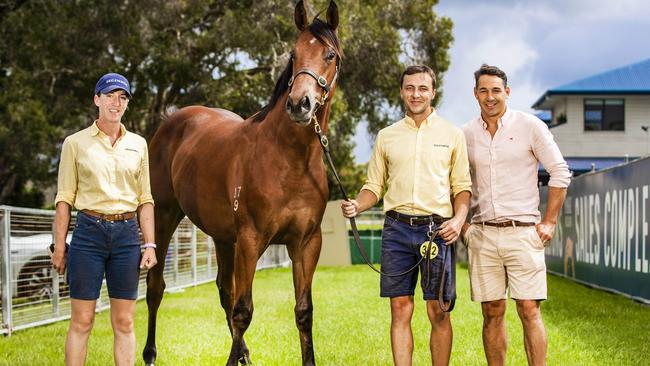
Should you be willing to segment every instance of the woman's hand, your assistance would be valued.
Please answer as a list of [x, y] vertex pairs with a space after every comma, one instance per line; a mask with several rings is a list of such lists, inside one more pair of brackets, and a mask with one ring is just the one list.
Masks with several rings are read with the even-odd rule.
[[154, 248], [146, 248], [144, 251], [140, 265], [140, 269], [146, 268], [147, 270], [150, 269], [157, 264], [156, 253]]

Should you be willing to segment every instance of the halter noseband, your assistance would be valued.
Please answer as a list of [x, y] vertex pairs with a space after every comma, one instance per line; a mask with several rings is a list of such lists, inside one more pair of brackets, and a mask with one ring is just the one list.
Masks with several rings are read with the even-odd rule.
[[310, 76], [315, 79], [317, 83], [323, 90], [323, 94], [321, 100], [317, 103], [320, 105], [324, 105], [327, 100], [330, 91], [333, 84], [337, 79], [339, 71], [340, 65], [340, 59], [337, 55], [336, 62], [336, 71], [332, 81], [328, 84], [326, 79], [323, 75], [318, 75], [310, 69], [306, 68], [301, 69], [293, 75], [291, 77], [288, 82], [289, 91], [291, 89], [296, 77], [302, 74], [306, 74]]

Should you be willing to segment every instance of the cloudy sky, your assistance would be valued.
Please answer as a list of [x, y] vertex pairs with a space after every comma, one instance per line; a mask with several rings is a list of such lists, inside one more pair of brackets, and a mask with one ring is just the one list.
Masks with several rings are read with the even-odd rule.
[[[478, 107], [472, 94], [473, 72], [483, 63], [499, 66], [507, 73], [511, 90], [511, 96], [508, 103], [510, 107], [531, 112], [530, 107], [546, 90], [614, 68], [650, 59], [650, 3], [644, 0], [555, 0], [535, 1], [495, 0], [488, 2], [465, 0], [441, 0], [434, 10], [437, 14], [450, 17], [454, 23], [453, 32], [455, 39], [451, 49], [451, 65], [444, 77], [444, 97], [438, 109], [440, 114], [460, 127], [478, 113]], [[358, 163], [366, 163], [369, 157], [372, 143], [364, 131], [364, 125], [357, 129], [355, 156]]]

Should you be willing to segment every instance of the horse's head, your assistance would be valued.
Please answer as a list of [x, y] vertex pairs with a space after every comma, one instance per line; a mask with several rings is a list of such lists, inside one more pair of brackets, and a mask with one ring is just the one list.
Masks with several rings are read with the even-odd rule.
[[336, 32], [338, 24], [338, 9], [334, 1], [330, 1], [327, 13], [327, 23], [315, 17], [313, 22], [309, 24], [303, 1], [299, 0], [296, 6], [294, 15], [295, 23], [300, 32], [291, 56], [292, 75], [288, 82], [289, 92], [285, 107], [290, 119], [304, 126], [308, 125], [319, 106], [325, 103], [335, 84], [338, 76], [341, 56], [341, 50]]

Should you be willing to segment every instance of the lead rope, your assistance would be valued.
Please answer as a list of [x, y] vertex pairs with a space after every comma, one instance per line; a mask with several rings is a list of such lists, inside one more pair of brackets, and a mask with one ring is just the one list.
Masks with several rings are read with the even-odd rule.
[[[445, 254], [443, 264], [443, 271], [439, 289], [438, 290], [438, 302], [440, 309], [444, 312], [450, 312], [454, 309], [456, 297], [456, 284], [455, 286], [456, 273], [455, 266], [451, 265], [451, 263], [455, 263], [455, 247], [452, 245], [445, 245]], [[451, 284], [450, 288], [451, 288], [450, 300], [448, 304], [449, 305], [445, 305], [444, 296], [444, 292], [446, 280], [446, 277], [450, 277]], [[449, 268], [449, 276], [446, 276], [448, 267], [447, 264], [449, 258]]]

